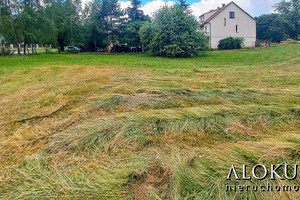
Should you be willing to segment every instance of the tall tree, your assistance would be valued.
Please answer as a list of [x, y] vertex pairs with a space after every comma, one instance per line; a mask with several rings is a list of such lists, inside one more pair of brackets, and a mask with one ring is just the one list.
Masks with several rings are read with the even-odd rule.
[[[2, 0], [4, 1], [0, 1], [0, 34], [3, 38], [2, 45], [7, 47], [7, 45], [13, 43], [17, 43], [17, 33], [18, 29], [17, 28], [15, 19], [18, 14], [19, 14], [19, 10], [20, 2], [16, 1], [6, 0]], [[20, 48], [18, 48], [18, 51], [20, 55]]]
[[80, 0], [45, 0], [45, 6], [46, 4], [45, 13], [48, 19], [55, 27], [53, 32], [56, 36], [56, 41], [47, 44], [53, 44], [59, 46], [59, 50], [64, 50], [64, 47], [68, 45], [84, 45], [85, 41], [84, 32], [85, 32], [83, 24], [81, 15], [82, 11], [82, 5]]
[[106, 23], [102, 14], [100, 10], [101, 8], [101, 3], [103, 3], [99, 0], [94, 1], [96, 2], [91, 3], [90, 8], [91, 9], [87, 22], [88, 31], [87, 48], [90, 50], [96, 50], [97, 48], [101, 48], [107, 46], [106, 40], [107, 38]]
[[141, 9], [140, 10], [141, 5], [141, 1], [139, 0], [131, 0], [131, 6], [126, 9], [126, 14], [128, 14], [129, 21], [130, 20], [134, 20], [132, 21], [139, 20], [143, 21], [147, 20], [146, 17]]
[[126, 9], [126, 14], [128, 15], [128, 19], [124, 22], [122, 24], [120, 27], [121, 31], [121, 36], [120, 36], [122, 43], [126, 43], [130, 47], [135, 47], [137, 52], [139, 46], [141, 46], [141, 42], [139, 34], [139, 31], [142, 26], [146, 21], [150, 21], [150, 17], [143, 14], [145, 13], [140, 9], [141, 5], [141, 1], [137, 0], [131, 0], [131, 6]]
[[121, 33], [120, 39], [122, 43], [126, 43], [128, 47], [135, 47], [136, 51], [138, 51], [138, 49], [141, 45], [141, 39], [140, 41], [139, 31], [145, 22], [144, 21], [136, 20], [134, 21], [130, 21], [123, 24], [123, 28]]
[[179, 4], [182, 8], [187, 9], [189, 5], [190, 4], [187, 4], [186, 0], [178, 0]]
[[286, 33], [286, 29], [285, 29], [287, 25], [285, 19], [279, 14], [270, 14], [266, 15], [263, 15], [256, 18], [257, 22], [257, 38], [260, 40], [269, 40], [272, 42], [279, 42], [283, 40], [287, 39], [288, 35]]
[[108, 43], [113, 44], [114, 47], [117, 42], [118, 36], [118, 32], [119, 18], [122, 14], [118, 0], [96, 0], [93, 4], [92, 6], [90, 18], [89, 28], [90, 30], [88, 42], [90, 47], [94, 44], [95, 49], [97, 47], [103, 47], [108, 45]]
[[294, 39], [298, 39], [298, 37], [300, 33], [300, 0], [294, 0], [288, 1], [282, 0], [282, 1], [276, 4], [275, 5], [275, 11], [279, 12], [289, 23], [289, 24], [293, 26], [286, 27], [288, 32], [289, 36]]
[[110, 43], [113, 47], [113, 51], [116, 52], [116, 48], [115, 47], [118, 42], [119, 28], [118, 30], [119, 22], [119, 18], [122, 14], [119, 2], [117, 1], [119, 0], [103, 0], [102, 5], [103, 15], [104, 15], [106, 20], [108, 20], [107, 26], [108, 38]]

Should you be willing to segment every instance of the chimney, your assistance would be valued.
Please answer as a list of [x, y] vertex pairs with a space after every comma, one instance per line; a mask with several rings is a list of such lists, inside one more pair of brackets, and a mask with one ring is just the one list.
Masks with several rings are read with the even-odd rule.
[[222, 7], [225, 7], [225, 4], [222, 4]]

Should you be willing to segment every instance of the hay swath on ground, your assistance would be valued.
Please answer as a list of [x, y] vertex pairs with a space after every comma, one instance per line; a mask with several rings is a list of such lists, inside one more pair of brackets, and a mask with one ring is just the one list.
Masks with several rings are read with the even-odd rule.
[[[178, 59], [157, 58], [147, 54], [96, 55], [66, 54], [42, 54], [35, 56], [0, 57], [0, 199], [273, 199], [300, 199], [300, 192], [226, 192], [225, 187], [227, 174], [231, 165], [280, 164], [298, 164], [300, 159], [300, 45], [290, 45], [264, 49], [258, 49], [208, 52], [200, 58]], [[262, 184], [284, 185], [300, 185], [299, 178], [293, 181], [265, 180]], [[260, 182], [232, 182], [230, 184], [261, 184]]]

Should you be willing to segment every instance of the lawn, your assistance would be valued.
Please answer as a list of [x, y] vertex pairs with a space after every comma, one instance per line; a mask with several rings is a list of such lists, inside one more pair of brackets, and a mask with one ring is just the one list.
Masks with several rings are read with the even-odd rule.
[[168, 59], [147, 54], [128, 54], [108, 55], [86, 54], [42, 54], [31, 56], [20, 56], [0, 57], [0, 199], [271, 199], [300, 199], [300, 192], [276, 192], [246, 191], [226, 192], [225, 185], [300, 185], [300, 178], [291, 181], [266, 179], [262, 181], [245, 181], [225, 180], [231, 165], [235, 165], [241, 174], [241, 164], [246, 164], [250, 167], [256, 164], [300, 164], [300, 45], [281, 45], [271, 48], [208, 52], [197, 58]]

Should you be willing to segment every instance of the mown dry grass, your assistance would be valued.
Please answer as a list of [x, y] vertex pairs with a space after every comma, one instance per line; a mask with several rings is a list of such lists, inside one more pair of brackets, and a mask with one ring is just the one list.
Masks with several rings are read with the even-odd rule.
[[[252, 166], [258, 163], [267, 164], [298, 164], [300, 159], [299, 155], [300, 127], [300, 73], [299, 44], [265, 49], [217, 52], [208, 53], [203, 57], [192, 59], [174, 59], [154, 58], [149, 55], [41, 55], [29, 57], [20, 57], [0, 58], [0, 198], [7, 199], [296, 199], [300, 198], [299, 192], [234, 192], [228, 193], [225, 189], [227, 174], [231, 165], [247, 164]], [[290, 182], [265, 180], [248, 184], [300, 184], [299, 179]], [[238, 183], [232, 181], [228, 184]]]

